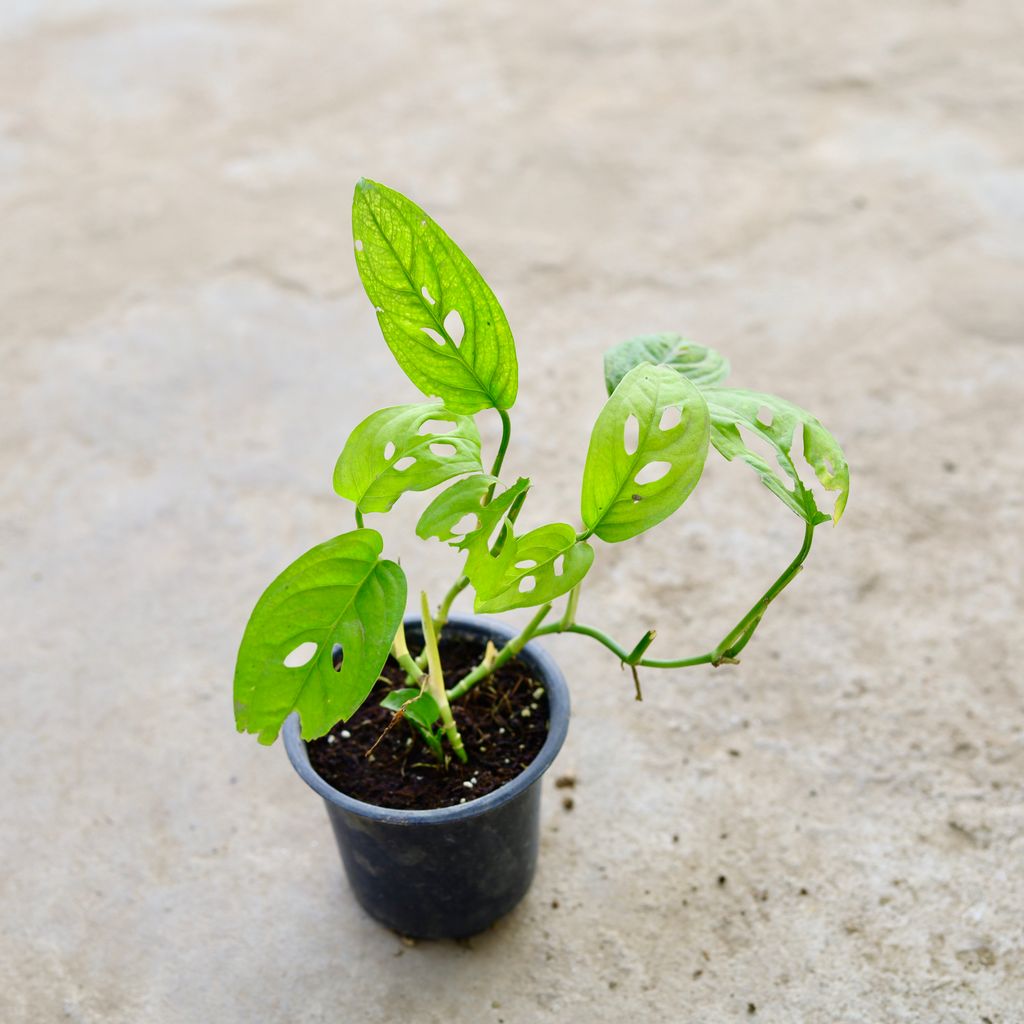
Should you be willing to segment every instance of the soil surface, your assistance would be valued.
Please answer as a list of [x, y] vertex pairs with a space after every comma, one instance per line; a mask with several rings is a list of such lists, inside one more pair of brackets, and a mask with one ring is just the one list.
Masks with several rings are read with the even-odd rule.
[[[389, 683], [380, 682], [360, 710], [346, 723], [339, 723], [328, 735], [307, 744], [313, 768], [333, 787], [356, 799], [386, 808], [423, 810], [465, 803], [493, 791], [518, 776], [538, 754], [548, 734], [548, 702], [546, 692], [519, 660], [512, 660], [451, 705], [469, 759], [465, 764], [450, 756], [447, 766], [438, 763], [414, 729], [400, 720], [388, 731], [394, 713], [379, 706], [388, 691], [407, 685], [404, 671], [390, 658], [382, 673]], [[479, 663], [484, 646], [466, 638], [441, 638], [440, 649], [446, 680], [458, 680]]]

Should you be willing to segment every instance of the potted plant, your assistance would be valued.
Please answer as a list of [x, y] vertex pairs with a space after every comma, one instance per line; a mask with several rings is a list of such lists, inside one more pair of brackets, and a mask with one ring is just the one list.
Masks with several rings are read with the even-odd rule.
[[[516, 523], [530, 490], [529, 478], [502, 479], [519, 376], [513, 337], [499, 303], [472, 263], [424, 211], [392, 189], [363, 179], [354, 190], [353, 223], [356, 266], [387, 343], [401, 367], [429, 401], [380, 409], [354, 428], [334, 469], [334, 489], [354, 506], [354, 528], [306, 552], [282, 572], [259, 599], [242, 637], [234, 679], [236, 726], [270, 745], [283, 729], [287, 752], [301, 777], [324, 798], [351, 885], [368, 912], [402, 933], [426, 938], [477, 933], [514, 906], [529, 888], [536, 857], [541, 776], [557, 755], [568, 726], [569, 700], [563, 674], [533, 639], [566, 631], [592, 637], [632, 671], [640, 700], [639, 669], [734, 664], [772, 602], [802, 568], [817, 525], [841, 515], [849, 490], [848, 465], [836, 440], [806, 411], [774, 396], [722, 386], [730, 367], [719, 353], [668, 333], [639, 337], [615, 346], [604, 358], [608, 399], [594, 426], [582, 476], [580, 527], [558, 521], [523, 532]], [[709, 448], [748, 465], [803, 522], [803, 541], [795, 558], [735, 626], [708, 652], [684, 657], [652, 657], [653, 629], [625, 645], [576, 619], [581, 587], [595, 557], [595, 542], [622, 543], [661, 523], [682, 505], [700, 479]], [[435, 607], [420, 593], [419, 616], [406, 619], [407, 582], [399, 563], [383, 558], [383, 538], [363, 517], [388, 512], [400, 496], [443, 486], [418, 518], [417, 537], [449, 544], [465, 554], [464, 570]], [[525, 627], [516, 631], [494, 620], [451, 616], [452, 603], [466, 590], [473, 591], [475, 613], [534, 609]], [[503, 428], [497, 452], [485, 468], [475, 414], [495, 411]], [[823, 487], [837, 494], [832, 516], [820, 510], [793, 448], [799, 430], [803, 457]], [[773, 467], [747, 440], [756, 436], [778, 462]]]

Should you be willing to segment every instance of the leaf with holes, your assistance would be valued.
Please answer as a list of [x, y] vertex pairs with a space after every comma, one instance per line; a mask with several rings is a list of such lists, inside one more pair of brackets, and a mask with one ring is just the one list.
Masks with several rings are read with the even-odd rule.
[[386, 341], [403, 370], [423, 393], [442, 398], [450, 410], [468, 415], [486, 408], [508, 409], [515, 403], [518, 381], [517, 359], [511, 330], [496, 297], [467, 257], [425, 212], [400, 193], [364, 178], [356, 185], [352, 215], [357, 267], [366, 292], [375, 309]]
[[575, 529], [567, 523], [556, 523], [539, 527], [518, 538], [511, 538], [506, 542], [515, 554], [500, 576], [493, 569], [488, 576], [478, 575], [474, 583], [477, 593], [474, 610], [479, 613], [491, 613], [544, 604], [566, 593], [584, 578], [594, 559], [594, 549], [584, 541], [578, 541]]
[[485, 473], [477, 473], [458, 481], [438, 494], [422, 513], [416, 527], [416, 534], [422, 539], [436, 538], [444, 542], [450, 542], [456, 539], [460, 540], [466, 532], [477, 529], [479, 525], [475, 518], [466, 530], [458, 530], [460, 522], [467, 517], [474, 517], [480, 512], [488, 490], [499, 482], [496, 478]]
[[519, 478], [516, 483], [501, 493], [494, 496], [488, 504], [472, 511], [476, 518], [477, 526], [462, 536], [451, 541], [451, 545], [468, 553], [463, 570], [477, 592], [488, 584], [482, 582], [502, 578], [514, 561], [515, 555], [514, 545], [508, 542], [514, 537], [508, 518], [514, 508], [522, 504], [531, 482], [526, 478]]
[[[237, 730], [258, 734], [260, 743], [272, 744], [289, 713], [299, 711], [304, 740], [325, 735], [334, 724], [351, 716], [365, 700], [379, 676], [405, 611], [406, 579], [399, 565], [380, 558], [383, 542], [379, 532], [359, 528], [309, 550], [282, 572], [259, 599], [246, 627], [237, 658], [234, 681], [234, 702]], [[308, 660], [296, 664], [292, 655], [311, 644], [316, 646]], [[343, 648], [340, 669], [334, 670], [334, 645]]]
[[[334, 473], [334, 488], [338, 494], [353, 501], [362, 512], [387, 512], [403, 492], [427, 490], [458, 475], [481, 470], [479, 434], [472, 418], [451, 413], [440, 401], [382, 409], [368, 417], [351, 434], [337, 462]], [[445, 432], [422, 428], [432, 425], [452, 428]]]
[[727, 377], [730, 369], [728, 361], [714, 349], [694, 344], [673, 333], [662, 333], [635, 337], [616, 345], [605, 354], [604, 365], [606, 386], [610, 396], [625, 375], [635, 367], [645, 362], [655, 365], [664, 365], [686, 377], [702, 387], [718, 384]]
[[709, 411], [699, 388], [671, 368], [644, 363], [628, 372], [609, 398], [593, 429], [584, 470], [581, 506], [582, 519], [589, 530], [605, 541], [617, 542], [631, 538], [664, 520], [681, 506], [699, 481], [706, 457], [709, 440]]
[[[849, 468], [840, 445], [819, 421], [804, 409], [775, 396], [746, 390], [727, 388], [708, 388], [703, 391], [712, 419], [711, 443], [728, 461], [738, 457], [757, 472], [766, 486], [802, 518], [814, 525], [832, 518], [838, 523], [847, 502], [849, 491]], [[812, 491], [803, 483], [796, 466], [792, 451], [796, 429], [801, 428], [804, 457], [825, 489], [838, 492], [832, 516], [818, 510]], [[740, 427], [747, 429], [773, 447], [780, 467], [792, 486], [760, 455], [745, 444]]]

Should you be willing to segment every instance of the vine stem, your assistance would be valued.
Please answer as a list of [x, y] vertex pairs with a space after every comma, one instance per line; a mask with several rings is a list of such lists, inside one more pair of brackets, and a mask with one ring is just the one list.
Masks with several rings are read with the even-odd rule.
[[623, 664], [632, 667], [637, 685], [637, 700], [642, 699], [635, 671], [637, 667], [660, 668], [678, 668], [709, 664], [716, 666], [735, 662], [737, 654], [746, 646], [763, 617], [768, 606], [800, 571], [811, 547], [814, 525], [806, 522], [802, 546], [794, 559], [737, 624], [712, 651], [692, 657], [676, 659], [656, 659], [642, 657], [656, 636], [652, 629], [629, 651], [598, 629], [574, 622], [581, 585], [576, 586], [570, 593], [565, 612], [560, 620], [545, 626], [541, 625], [551, 609], [551, 602], [542, 606], [521, 633], [507, 643], [491, 663], [483, 661], [446, 693], [450, 701], [459, 698], [517, 654], [530, 639], [546, 635], [569, 632], [591, 637], [613, 652]]
[[443, 729], [456, 757], [464, 763], [468, 760], [461, 736], [453, 716], [444, 685], [443, 672], [438, 649], [437, 639], [429, 609], [429, 602], [425, 592], [421, 592], [422, 620], [425, 646], [428, 657], [428, 666], [427, 689], [434, 698], [440, 710]]
[[569, 596], [563, 616], [559, 624], [566, 628], [574, 624], [579, 601], [582, 581], [571, 590]]
[[404, 623], [400, 623], [395, 637], [392, 644], [392, 654], [396, 661], [406, 671], [408, 678], [420, 685], [426, 675], [409, 653], [404, 629]]
[[458, 699], [484, 678], [490, 675], [516, 655], [531, 638], [536, 635], [541, 624], [550, 611], [552, 606], [550, 602], [541, 606], [525, 628], [515, 637], [507, 643], [489, 664], [485, 660], [480, 663], [455, 686], [446, 692], [449, 700]]
[[596, 628], [563, 620], [538, 629], [534, 635], [539, 636], [570, 632], [591, 637], [613, 652], [624, 664], [653, 668], [675, 668], [709, 664], [716, 666], [734, 661], [736, 656], [748, 643], [770, 604], [802, 569], [802, 565], [810, 551], [814, 528], [813, 524], [806, 522], [803, 543], [796, 557], [754, 605], [712, 651], [688, 658], [668, 659], [638, 658], [604, 633]]
[[[511, 422], [507, 412], [503, 409], [497, 409], [502, 422], [502, 434], [498, 450], [490, 471], [490, 476], [497, 477], [500, 473], [510, 440], [511, 430]], [[495, 485], [492, 485], [487, 494], [487, 501], [492, 496]]]

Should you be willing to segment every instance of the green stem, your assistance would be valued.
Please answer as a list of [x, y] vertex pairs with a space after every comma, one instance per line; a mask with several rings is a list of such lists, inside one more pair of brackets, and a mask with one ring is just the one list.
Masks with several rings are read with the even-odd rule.
[[357, 506], [355, 509], [355, 520], [358, 528], [362, 529], [364, 526], [363, 514]]
[[392, 644], [392, 655], [398, 663], [406, 672], [409, 679], [418, 685], [424, 677], [424, 673], [421, 668], [411, 656], [408, 650], [404, 627], [404, 623], [400, 623], [398, 630]]
[[[580, 624], [574, 624], [563, 628], [560, 622], [538, 629], [534, 636], [541, 636], [566, 632], [584, 635], [596, 640], [615, 654], [618, 659], [626, 664], [630, 663], [631, 654], [614, 640], [598, 629]], [[646, 667], [664, 668], [687, 667], [711, 662], [711, 653], [696, 657], [671, 660], [659, 660], [642, 658], [634, 663]]]
[[489, 665], [483, 661], [451, 689], [447, 691], [447, 696], [451, 701], [462, 696], [483, 679], [490, 675], [516, 655], [531, 638], [538, 634], [538, 628], [551, 609], [551, 602], [540, 607], [523, 631], [505, 645]]
[[805, 525], [803, 543], [798, 553], [789, 565], [727, 636], [718, 645], [713, 653], [721, 657], [734, 657], [749, 641], [762, 618], [768, 606], [795, 577], [800, 571], [810, 551], [813, 537], [814, 525], [808, 521]]
[[[451, 605], [458, 596], [470, 584], [467, 576], [461, 576], [448, 590], [432, 619], [435, 634], [439, 636], [447, 623]], [[425, 647], [415, 661], [416, 665], [421, 669], [425, 669], [427, 665], [427, 650]]]
[[582, 580], [570, 592], [566, 607], [560, 624], [564, 627], [571, 626], [575, 621], [575, 617], [579, 602]]
[[448, 591], [441, 603], [433, 620], [435, 631], [439, 634], [447, 622], [451, 607], [454, 601], [470, 583], [467, 576], [461, 576]]
[[540, 636], [564, 632], [571, 632], [591, 637], [613, 652], [623, 663], [652, 668], [677, 668], [708, 664], [717, 665], [734, 660], [737, 654], [746, 646], [763, 617], [768, 606], [795, 577], [799, 572], [810, 551], [814, 526], [808, 522], [805, 526], [803, 543], [796, 557], [754, 605], [712, 651], [696, 656], [678, 659], [662, 659], [636, 658], [634, 652], [627, 652], [624, 648], [598, 629], [580, 624], [560, 622], [538, 629], [534, 635]]
[[456, 757], [465, 763], [468, 759], [459, 730], [453, 716], [444, 685], [443, 672], [438, 649], [437, 640], [429, 608], [429, 602], [425, 592], [421, 592], [422, 623], [429, 667], [427, 685], [428, 690], [434, 698], [440, 710], [443, 729]]
[[[505, 410], [497, 409], [502, 425], [502, 434], [498, 450], [489, 474], [494, 477], [499, 476], [510, 441], [511, 425], [510, 418]], [[487, 502], [493, 493], [494, 485], [492, 485], [487, 496]]]

